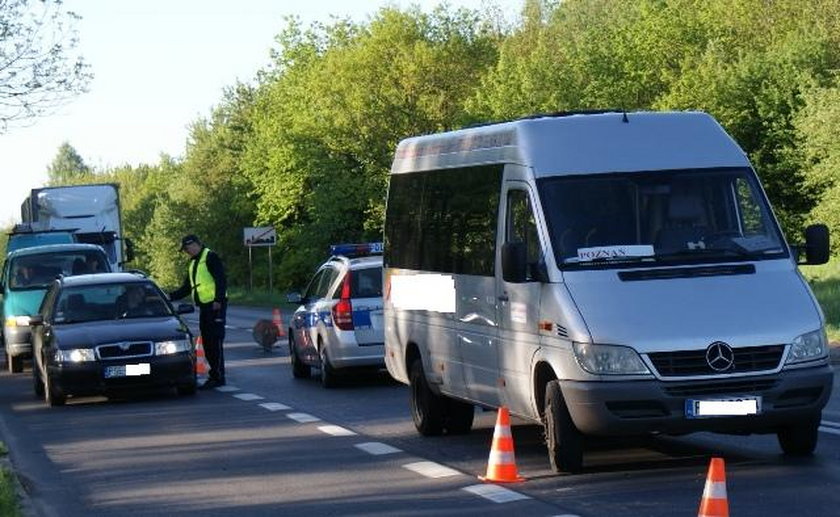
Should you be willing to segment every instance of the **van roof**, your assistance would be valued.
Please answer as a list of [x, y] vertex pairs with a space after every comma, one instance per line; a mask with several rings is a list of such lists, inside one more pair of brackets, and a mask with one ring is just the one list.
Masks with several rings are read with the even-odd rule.
[[610, 112], [606, 113], [586, 113], [531, 117], [518, 120], [405, 139], [398, 146], [391, 172], [398, 173], [499, 163], [511, 163], [531, 167], [537, 177], [560, 175], [749, 166], [748, 158], [738, 145], [710, 115], [702, 112]]
[[73, 252], [78, 251], [98, 250], [104, 253], [100, 245], [79, 243], [65, 243], [63, 244], [57, 244], [41, 245], [23, 248], [10, 252], [7, 256], [7, 258], [12, 258], [22, 256], [46, 253], [53, 253], [65, 251]]

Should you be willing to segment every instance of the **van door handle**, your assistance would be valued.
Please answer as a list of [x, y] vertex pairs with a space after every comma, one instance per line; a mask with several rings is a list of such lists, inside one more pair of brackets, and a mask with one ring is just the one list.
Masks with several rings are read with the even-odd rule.
[[509, 300], [509, 296], [505, 292], [504, 294], [497, 297], [499, 301], [506, 302], [510, 301]]

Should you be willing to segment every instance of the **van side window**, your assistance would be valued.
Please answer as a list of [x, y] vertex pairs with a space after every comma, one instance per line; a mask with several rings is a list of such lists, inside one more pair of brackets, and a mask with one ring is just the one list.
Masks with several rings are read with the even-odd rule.
[[541, 251], [535, 219], [527, 191], [523, 190], [512, 190], [508, 191], [507, 208], [506, 233], [505, 242], [521, 242], [526, 244], [528, 269], [526, 280], [533, 280], [533, 268], [540, 259]]
[[384, 260], [389, 267], [471, 275], [494, 276], [496, 232], [503, 165], [492, 165], [395, 174], [390, 176]]

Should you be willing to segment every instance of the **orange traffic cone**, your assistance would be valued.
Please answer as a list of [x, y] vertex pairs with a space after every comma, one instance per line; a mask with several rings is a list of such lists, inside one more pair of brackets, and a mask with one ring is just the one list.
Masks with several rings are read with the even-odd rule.
[[526, 479], [519, 476], [515, 462], [513, 439], [511, 431], [509, 409], [503, 405], [499, 409], [493, 437], [492, 445], [489, 457], [487, 471], [485, 476], [478, 476], [482, 481], [493, 482], [519, 482]]
[[281, 312], [279, 308], [273, 308], [273, 323], [277, 329], [277, 333], [278, 337], [282, 337], [286, 336], [286, 332], [282, 321], [282, 317]]
[[195, 366], [196, 374], [202, 376], [207, 375], [209, 368], [209, 364], [206, 359], [204, 350], [203, 345], [203, 338], [199, 335], [196, 339], [195, 345], [195, 349], [196, 359]]
[[698, 517], [727, 517], [729, 516], [726, 486], [724, 459], [715, 457], [711, 459], [704, 490], [701, 501], [698, 513]]

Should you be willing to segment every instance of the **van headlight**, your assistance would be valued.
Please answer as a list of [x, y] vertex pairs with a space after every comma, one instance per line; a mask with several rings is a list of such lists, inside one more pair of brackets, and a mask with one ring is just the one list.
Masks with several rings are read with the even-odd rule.
[[96, 361], [96, 358], [94, 350], [90, 348], [80, 348], [76, 349], [55, 350], [54, 360], [59, 363], [76, 363]]
[[587, 372], [598, 375], [615, 375], [650, 374], [649, 370], [643, 362], [636, 351], [631, 348], [624, 346], [581, 343], [575, 342], [573, 346], [576, 358], [581, 367]]
[[827, 338], [824, 329], [819, 330], [807, 333], [799, 336], [792, 341], [790, 351], [785, 364], [793, 364], [815, 360], [823, 358], [827, 355]]
[[155, 342], [155, 355], [169, 355], [181, 352], [188, 352], [190, 349], [190, 343], [186, 340], [168, 340], [170, 341]]

